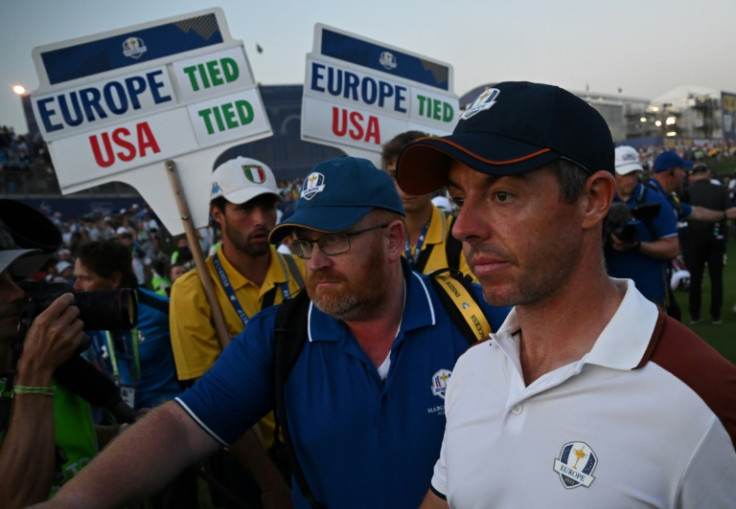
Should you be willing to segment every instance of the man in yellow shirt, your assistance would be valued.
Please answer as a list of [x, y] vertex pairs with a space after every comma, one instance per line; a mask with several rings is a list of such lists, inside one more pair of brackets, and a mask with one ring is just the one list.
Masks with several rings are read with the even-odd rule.
[[396, 182], [396, 161], [401, 150], [410, 142], [427, 134], [418, 131], [408, 131], [397, 135], [382, 146], [382, 168], [392, 176], [406, 213], [407, 236], [404, 251], [404, 255], [414, 270], [427, 274], [439, 269], [449, 268], [458, 270], [477, 281], [472, 273], [462, 252], [461, 242], [452, 237], [451, 232], [455, 217], [445, 213], [432, 203], [432, 194], [414, 195], [408, 194], [401, 189]]
[[[268, 235], [276, 223], [277, 206], [281, 199], [273, 172], [265, 163], [243, 157], [237, 157], [218, 166], [213, 173], [210, 197], [210, 214], [222, 231], [222, 242], [215, 254], [207, 258], [206, 263], [229, 335], [234, 337], [246, 327], [249, 319], [259, 311], [292, 296], [303, 287], [304, 262], [278, 252], [268, 242]], [[178, 377], [182, 382], [194, 381], [208, 371], [222, 351], [213, 321], [213, 312], [207, 300], [197, 270], [191, 271], [177, 279], [171, 290], [170, 319], [171, 339]], [[270, 417], [261, 427], [265, 444], [271, 444], [273, 421]]]

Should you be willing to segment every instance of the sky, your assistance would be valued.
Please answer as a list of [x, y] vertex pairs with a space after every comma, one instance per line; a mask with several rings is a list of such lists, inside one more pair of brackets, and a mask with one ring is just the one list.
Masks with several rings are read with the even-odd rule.
[[[455, 92], [459, 97], [482, 84], [510, 80], [525, 80], [555, 84], [572, 91], [585, 91], [652, 99], [679, 86], [705, 87], [736, 93], [736, 0], [619, 0], [611, 3], [598, 0], [421, 0], [357, 0], [154, 0], [127, 2], [116, 0], [0, 0], [0, 125], [12, 126], [18, 134], [27, 132], [20, 101], [11, 88], [19, 83], [32, 93], [39, 84], [31, 53], [34, 47], [87, 36], [214, 7], [222, 7], [232, 37], [243, 42], [257, 82], [265, 85], [296, 84], [304, 82], [306, 54], [312, 51], [315, 23], [321, 23], [453, 65]], [[256, 53], [256, 43], [264, 50]]]

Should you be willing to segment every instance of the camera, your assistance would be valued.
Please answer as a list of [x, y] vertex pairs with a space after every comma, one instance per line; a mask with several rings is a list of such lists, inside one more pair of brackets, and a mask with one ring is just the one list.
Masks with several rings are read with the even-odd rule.
[[129, 288], [83, 292], [75, 291], [70, 285], [63, 283], [50, 283], [31, 281], [27, 281], [20, 284], [27, 295], [23, 305], [22, 322], [26, 327], [57, 298], [64, 293], [72, 293], [75, 298], [75, 304], [80, 310], [79, 319], [83, 321], [85, 330], [128, 330], [136, 326], [137, 320], [137, 303], [135, 291]]
[[611, 239], [611, 235], [614, 235], [624, 243], [629, 244], [636, 242], [638, 238], [637, 226], [643, 221], [657, 217], [660, 211], [661, 203], [643, 203], [636, 205], [632, 210], [624, 203], [619, 203], [612, 204], [604, 223], [604, 237], [608, 243]]

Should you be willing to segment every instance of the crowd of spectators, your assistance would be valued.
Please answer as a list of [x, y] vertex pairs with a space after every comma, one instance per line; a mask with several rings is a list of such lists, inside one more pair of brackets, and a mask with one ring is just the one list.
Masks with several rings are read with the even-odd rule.
[[34, 192], [39, 193], [59, 193], [58, 186], [46, 145], [39, 134], [16, 134], [12, 128], [5, 126], [0, 126], [0, 192], [5, 195]]
[[[165, 295], [170, 287], [172, 276], [172, 262], [176, 262], [179, 250], [184, 246], [185, 255], [178, 263], [173, 263], [174, 274], [187, 270], [193, 265], [191, 253], [184, 238], [173, 238], [159, 222], [148, 204], [140, 204], [105, 215], [100, 213], [86, 215], [82, 217], [64, 217], [58, 212], [51, 212], [51, 218], [62, 231], [64, 243], [55, 260], [45, 267], [44, 273], [50, 279], [71, 279], [74, 260], [79, 246], [90, 240], [102, 240], [116, 237], [129, 244], [133, 252], [139, 284]], [[43, 194], [59, 195], [59, 189], [47, 148], [40, 135], [18, 134], [10, 127], [0, 125], [0, 192], [8, 197]], [[671, 147], [687, 160], [704, 162], [721, 168], [730, 161], [734, 163], [732, 172], [714, 172], [714, 177], [729, 189], [731, 201], [736, 203], [736, 143], [723, 140], [716, 140], [701, 144], [681, 143]], [[291, 215], [301, 186], [301, 179], [277, 182], [284, 200], [279, 208], [279, 222]], [[645, 145], [637, 149], [644, 171], [651, 169], [655, 158], [665, 149], [661, 146]], [[216, 245], [218, 232], [209, 227], [200, 231], [200, 245], [205, 256]]]
[[[88, 214], [81, 217], [65, 217], [59, 212], [51, 212], [50, 218], [62, 233], [62, 245], [53, 259], [49, 260], [37, 277], [56, 282], [72, 282], [74, 263], [80, 246], [87, 242], [116, 238], [132, 249], [134, 271], [140, 285], [167, 297], [174, 279], [193, 267], [193, 256], [185, 236], [172, 236], [159, 221], [148, 204], [132, 204], [128, 209], [121, 209], [109, 215], [100, 213]], [[279, 208], [279, 218], [282, 220], [292, 214], [301, 184], [299, 179], [291, 181], [282, 181], [278, 184], [284, 199]], [[219, 230], [211, 226], [198, 230], [201, 251], [205, 256], [214, 251], [219, 241]]]

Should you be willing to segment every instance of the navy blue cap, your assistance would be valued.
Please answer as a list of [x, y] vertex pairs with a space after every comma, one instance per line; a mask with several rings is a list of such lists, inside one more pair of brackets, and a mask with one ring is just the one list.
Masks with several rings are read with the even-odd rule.
[[491, 175], [500, 176], [521, 174], [543, 166], [560, 158], [574, 162], [590, 173], [601, 170], [614, 173], [614, 144], [606, 121], [594, 108], [573, 94], [557, 86], [526, 82], [502, 82], [484, 91], [462, 115], [452, 134], [444, 137], [427, 137], [418, 139], [404, 148], [397, 161], [397, 177], [400, 187], [408, 193], [426, 194], [447, 184], [447, 172], [452, 161], [458, 161], [478, 171]]
[[659, 173], [664, 172], [676, 167], [680, 167], [684, 170], [693, 166], [693, 161], [682, 159], [674, 150], [670, 150], [661, 153], [655, 160], [653, 167], [654, 173]]
[[351, 157], [340, 157], [317, 164], [304, 180], [294, 213], [272, 230], [268, 240], [273, 243], [278, 243], [296, 227], [331, 233], [345, 231], [359, 221], [369, 212], [374, 209], [386, 209], [404, 216], [405, 212], [392, 178], [385, 172], [376, 168], [369, 160]]

